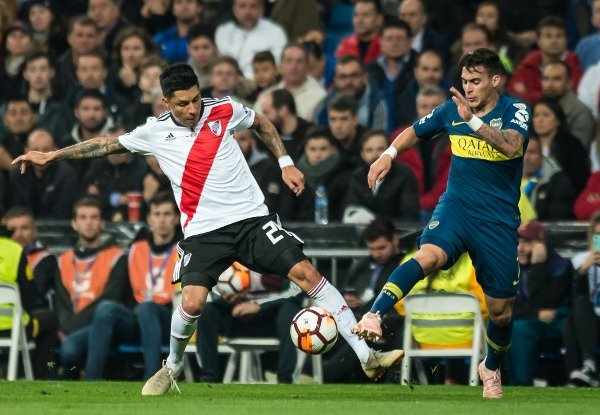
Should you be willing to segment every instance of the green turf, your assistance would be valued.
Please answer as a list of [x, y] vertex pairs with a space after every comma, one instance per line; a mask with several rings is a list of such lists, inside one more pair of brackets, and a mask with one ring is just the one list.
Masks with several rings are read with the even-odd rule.
[[541, 415], [553, 415], [600, 414], [600, 389], [534, 388], [505, 388], [505, 398], [501, 400], [483, 400], [480, 387], [452, 386], [417, 386], [413, 388], [396, 385], [264, 385], [180, 384], [182, 396], [173, 391], [162, 397], [144, 397], [140, 395], [141, 383], [109, 382], [4, 382], [0, 383], [0, 415], [47, 414], [68, 415], [72, 414], [131, 415], [135, 414], [188, 415], [204, 414], [211, 415], [231, 414], [340, 415], [358, 414], [381, 415], [451, 414], [506, 415], [514, 414]]

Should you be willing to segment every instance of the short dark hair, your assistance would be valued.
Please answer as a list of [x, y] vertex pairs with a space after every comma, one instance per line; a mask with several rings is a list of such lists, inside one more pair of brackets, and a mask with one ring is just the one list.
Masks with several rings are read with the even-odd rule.
[[474, 67], [481, 66], [487, 70], [489, 75], [493, 76], [501, 73], [502, 69], [502, 65], [499, 57], [497, 53], [487, 48], [479, 48], [465, 54], [461, 59], [459, 64], [461, 68], [465, 68], [470, 71], [474, 71]]
[[143, 28], [136, 26], [126, 26], [118, 31], [114, 39], [112, 47], [113, 56], [115, 61], [121, 63], [120, 50], [123, 43], [130, 38], [137, 38], [141, 40], [144, 45], [145, 51], [145, 55], [151, 54], [157, 52], [157, 46], [148, 32]]
[[389, 142], [389, 138], [387, 133], [383, 130], [367, 130], [360, 138], [361, 150], [363, 146], [368, 140], [369, 140], [374, 137], [384, 137], [387, 142]]
[[213, 43], [215, 43], [215, 31], [213, 27], [202, 23], [198, 23], [190, 27], [188, 34], [188, 41], [190, 42], [198, 38], [202, 38], [203, 37], [209, 39]]
[[321, 59], [323, 56], [323, 51], [319, 44], [314, 41], [305, 41], [301, 43], [305, 48], [310, 56], [312, 56], [317, 59]]
[[77, 212], [79, 208], [86, 207], [94, 207], [98, 209], [102, 216], [102, 205], [98, 197], [91, 195], [87, 195], [82, 197], [76, 201], [73, 207], [73, 218], [77, 217]]
[[222, 55], [217, 57], [211, 62], [210, 69], [211, 74], [213, 70], [216, 66], [224, 63], [229, 65], [233, 67], [238, 75], [242, 75], [242, 74], [238, 61], [234, 58], [230, 56], [226, 55]]
[[274, 65], [276, 65], [275, 57], [274, 56], [271, 51], [267, 50], [263, 50], [265, 51], [260, 51], [255, 54], [252, 60], [252, 64], [264, 62], [268, 62]]
[[396, 233], [395, 227], [393, 223], [390, 219], [379, 217], [368, 224], [362, 232], [362, 236], [365, 241], [370, 242], [382, 237], [389, 241], [392, 241]]
[[94, 50], [84, 53], [78, 56], [77, 59], [78, 60], [83, 57], [95, 57], [101, 61], [102, 65], [106, 68], [108, 67], [107, 58], [105, 53], [98, 49], [94, 49]]
[[54, 68], [55, 66], [52, 60], [49, 55], [45, 52], [41, 51], [34, 51], [26, 55], [25, 59], [22, 64], [21, 69], [21, 71], [24, 71], [27, 65], [30, 63], [39, 59], [46, 59], [48, 63], [51, 68]]
[[561, 60], [559, 60], [557, 61], [551, 62], [547, 64], [544, 68], [544, 69], [549, 66], [552, 65], [556, 65], [561, 66], [564, 68], [568, 79], [571, 79], [572, 77], [572, 71], [568, 64], [565, 62]]
[[73, 32], [75, 25], [88, 26], [90, 26], [94, 28], [97, 33], [98, 29], [98, 28], [94, 20], [93, 20], [89, 17], [86, 15], [78, 15], [71, 18], [68, 23], [68, 34], [71, 34]]
[[277, 89], [271, 92], [272, 100], [272, 104], [274, 108], [279, 109], [285, 106], [291, 114], [296, 115], [297, 111], [295, 101], [293, 96], [288, 90], [281, 88], [282, 89]]
[[551, 27], [562, 29], [566, 34], [567, 28], [565, 22], [563, 18], [559, 16], [546, 16], [539, 21], [536, 30], [536, 36], [540, 36], [542, 28]]
[[178, 206], [172, 192], [168, 191], [158, 191], [148, 202], [148, 207], [157, 206], [166, 203], [170, 203], [172, 206], [176, 214], [179, 214]]
[[305, 136], [303, 144], [303, 149], [307, 145], [310, 140], [315, 139], [320, 139], [324, 138], [333, 146], [337, 148], [338, 144], [336, 140], [333, 136], [329, 128], [320, 126], [316, 126], [309, 129]]
[[30, 208], [23, 206], [13, 206], [7, 211], [3, 217], [3, 220], [6, 220], [24, 216], [29, 217], [34, 220], [34, 216], [32, 211]]
[[360, 3], [369, 3], [374, 5], [376, 13], [380, 15], [384, 13], [383, 7], [379, 1], [380, 0], [356, 0], [355, 3], [355, 4]]
[[299, 49], [303, 51], [305, 56], [305, 61], [308, 62], [308, 52], [306, 48], [301, 43], [297, 42], [291, 42], [287, 44], [286, 44], [282, 50], [281, 55], [281, 60], [283, 61], [284, 56], [287, 50], [290, 49], [295, 48]]
[[396, 17], [389, 16], [385, 19], [381, 29], [381, 34], [387, 29], [394, 28], [399, 29], [404, 31], [410, 40], [413, 36], [411, 28], [407, 22]]
[[362, 70], [364, 71], [365, 69], [364, 65], [358, 56], [352, 55], [345, 55], [337, 59], [336, 66], [346, 65], [346, 64], [354, 62], [359, 64]]
[[346, 111], [350, 111], [352, 115], [357, 115], [358, 111], [358, 104], [356, 100], [352, 95], [345, 93], [340, 93], [335, 95], [327, 105], [327, 112], [332, 110], [340, 112]]
[[9, 96], [5, 104], [5, 112], [11, 103], [26, 103], [28, 107], [31, 111], [35, 113], [36, 111], [33, 106], [31, 102], [29, 101], [27, 97], [20, 94], [16, 94], [16, 95]]
[[102, 104], [103, 108], [107, 109], [107, 102], [105, 96], [97, 89], [83, 89], [77, 96], [75, 103], [75, 107], [79, 107], [82, 101], [89, 98], [99, 100]]
[[160, 86], [164, 97], [168, 99], [173, 97], [175, 91], [187, 90], [195, 86], [199, 87], [198, 79], [194, 71], [190, 65], [182, 62], [178, 62], [171, 65], [164, 69], [160, 76]]

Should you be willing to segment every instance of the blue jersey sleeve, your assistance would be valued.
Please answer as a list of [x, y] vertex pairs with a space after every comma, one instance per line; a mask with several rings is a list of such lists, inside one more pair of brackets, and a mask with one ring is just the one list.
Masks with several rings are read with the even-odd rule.
[[416, 135], [420, 139], [427, 139], [431, 138], [440, 132], [445, 130], [445, 117], [446, 109], [450, 102], [447, 102], [437, 107], [429, 114], [416, 121], [413, 125]]
[[525, 103], [515, 102], [511, 105], [507, 106], [503, 116], [503, 121], [504, 129], [514, 129], [523, 135], [526, 140], [529, 136], [531, 115], [531, 110]]

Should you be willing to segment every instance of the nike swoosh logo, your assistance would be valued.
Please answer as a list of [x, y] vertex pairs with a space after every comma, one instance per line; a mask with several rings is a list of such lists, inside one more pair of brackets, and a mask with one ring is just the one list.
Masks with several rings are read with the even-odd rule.
[[512, 282], [513, 286], [516, 286], [519, 282], [521, 280], [518, 279]]
[[456, 122], [458, 121], [452, 121], [452, 126], [457, 126], [462, 124], [466, 124], [466, 121], [462, 121]]

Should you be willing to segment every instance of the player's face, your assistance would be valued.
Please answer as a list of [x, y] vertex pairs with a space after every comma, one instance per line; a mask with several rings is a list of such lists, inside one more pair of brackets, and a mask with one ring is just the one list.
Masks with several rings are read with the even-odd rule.
[[107, 71], [103, 63], [99, 57], [88, 55], [79, 58], [76, 70], [76, 75], [79, 82], [84, 88], [93, 89], [99, 89], [104, 86], [107, 75]]
[[395, 248], [394, 241], [386, 239], [384, 236], [381, 236], [373, 241], [368, 241], [366, 242], [370, 255], [373, 259], [373, 260], [379, 264], [384, 264], [392, 258], [396, 251]]
[[77, 210], [74, 218], [72, 221], [72, 227], [78, 234], [80, 238], [87, 242], [95, 242], [99, 237], [103, 226], [103, 222], [100, 211], [97, 207], [91, 206], [80, 206]]
[[362, 144], [361, 155], [362, 160], [368, 165], [372, 164], [376, 160], [378, 159], [388, 146], [388, 140], [386, 136], [382, 135], [377, 135], [372, 137]]
[[11, 238], [18, 243], [24, 247], [31, 245], [34, 241], [36, 237], [36, 229], [34, 223], [33, 218], [29, 216], [20, 216], [11, 218], [6, 221], [6, 226], [11, 233]]
[[188, 47], [188, 53], [199, 69], [205, 70], [209, 66], [211, 62], [216, 56], [216, 45], [209, 39], [205, 37], [199, 37], [189, 42]]
[[374, 4], [362, 2], [355, 5], [353, 17], [353, 25], [355, 33], [360, 37], [363, 36], [369, 36], [377, 31], [381, 23], [381, 16], [377, 12]]
[[436, 53], [428, 52], [424, 52], [421, 56], [414, 70], [415, 79], [420, 87], [433, 86], [438, 86], [442, 80], [443, 74], [443, 66], [440, 57]]
[[570, 81], [565, 67], [559, 64], [550, 64], [544, 68], [542, 76], [542, 89], [544, 94], [551, 97], [560, 98], [566, 94], [570, 88]]
[[490, 4], [486, 4], [478, 8], [475, 19], [475, 22], [480, 25], [485, 26], [490, 32], [494, 32], [498, 30], [499, 18], [499, 13], [497, 8]]
[[262, 16], [263, 12], [263, 8], [261, 2], [258, 0], [235, 0], [233, 7], [233, 13], [237, 21], [242, 27], [246, 29], [250, 29], [254, 27]]
[[24, 78], [33, 90], [46, 90], [50, 85], [50, 81], [54, 76], [54, 71], [51, 67], [47, 59], [48, 58], [40, 58], [29, 62], [27, 64], [23, 74]]
[[534, 175], [540, 169], [542, 165], [543, 157], [540, 144], [538, 140], [530, 140], [526, 151], [524, 156], [524, 160], [523, 175], [526, 177], [530, 177]]
[[552, 110], [544, 104], [539, 104], [534, 107], [533, 112], [533, 119], [532, 123], [534, 132], [540, 136], [553, 136], [557, 131], [559, 126], [559, 122], [556, 116]]
[[567, 39], [565, 31], [561, 28], [557, 27], [543, 27], [540, 31], [537, 41], [539, 49], [541, 50], [543, 54], [554, 56], [559, 56], [563, 54], [567, 46]]
[[463, 68], [461, 76], [462, 80], [462, 84], [465, 95], [470, 107], [474, 109], [480, 109], [487, 105], [492, 97], [496, 92], [495, 90], [498, 86], [500, 82], [500, 76], [498, 75], [490, 76], [487, 69], [480, 66], [477, 66], [470, 71], [466, 68]]
[[384, 30], [380, 40], [381, 51], [384, 56], [394, 59], [402, 57], [411, 50], [411, 40], [405, 30], [398, 28], [392, 27]]
[[331, 109], [328, 112], [328, 120], [331, 131], [334, 137], [338, 140], [343, 141], [354, 135], [358, 122], [358, 116], [351, 113], [351, 111], [339, 111]]
[[334, 154], [335, 150], [334, 146], [325, 138], [317, 138], [309, 139], [305, 146], [305, 152], [307, 159], [308, 163], [312, 166], [317, 165], [329, 157]]
[[163, 99], [170, 109], [175, 118], [183, 125], [189, 128], [195, 127], [199, 120], [201, 111], [201, 98], [198, 86], [194, 86], [186, 90], [175, 91], [172, 98], [168, 99], [163, 98]]
[[179, 215], [174, 205], [169, 202], [156, 205], [151, 205], [150, 210], [147, 216], [147, 221], [150, 227], [152, 234], [164, 238], [174, 234], [179, 221]]

